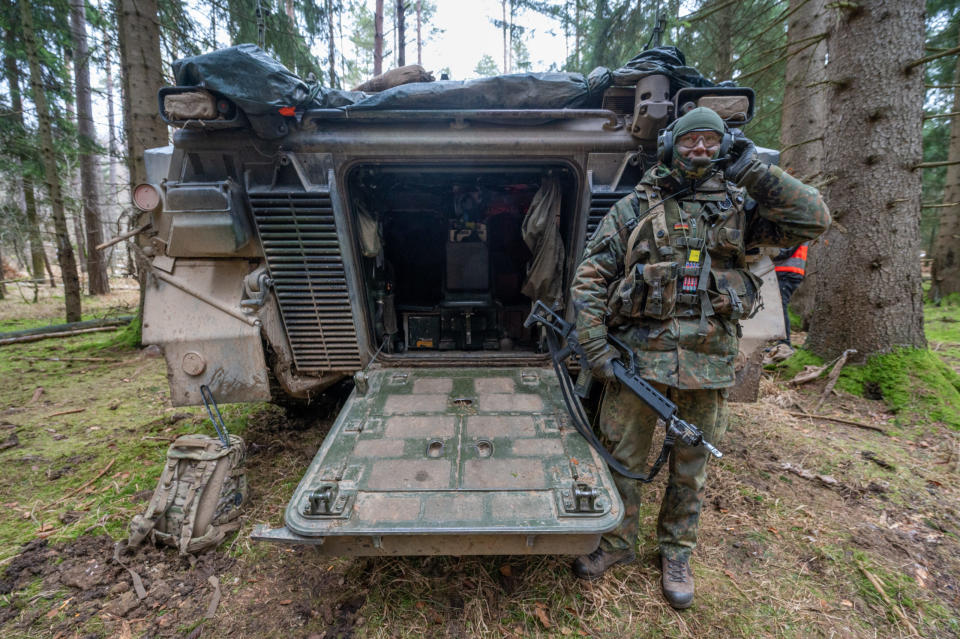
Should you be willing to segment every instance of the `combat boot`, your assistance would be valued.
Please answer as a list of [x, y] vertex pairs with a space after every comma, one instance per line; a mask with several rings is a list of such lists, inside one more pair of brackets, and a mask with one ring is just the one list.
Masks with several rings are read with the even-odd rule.
[[675, 609], [684, 609], [692, 606], [694, 594], [694, 581], [688, 558], [671, 559], [661, 554], [662, 576], [662, 591], [669, 604]]
[[630, 563], [636, 560], [636, 556], [633, 550], [629, 549], [607, 550], [600, 547], [586, 555], [582, 555], [576, 559], [572, 565], [572, 569], [577, 577], [587, 580], [593, 580], [601, 578], [606, 570], [617, 564]]

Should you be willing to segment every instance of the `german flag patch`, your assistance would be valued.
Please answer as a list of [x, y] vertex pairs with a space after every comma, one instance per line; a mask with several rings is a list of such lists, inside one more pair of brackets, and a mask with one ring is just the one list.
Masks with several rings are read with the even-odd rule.
[[679, 222], [674, 224], [673, 229], [676, 230], [685, 230], [685, 231], [690, 229], [690, 225], [688, 223], [684, 222]]

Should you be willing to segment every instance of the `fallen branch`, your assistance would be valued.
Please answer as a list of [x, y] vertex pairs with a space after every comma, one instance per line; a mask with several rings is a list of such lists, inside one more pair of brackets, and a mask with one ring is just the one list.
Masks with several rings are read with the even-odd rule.
[[877, 426], [841, 418], [809, 413], [810, 412], [798, 412], [790, 411], [788, 414], [795, 416], [841, 423], [879, 432], [883, 434], [887, 434], [886, 430]]
[[827, 369], [829, 365], [817, 366], [808, 365], [790, 381], [790, 384], [795, 385], [800, 385], [817, 379]]
[[900, 606], [896, 605], [890, 598], [879, 579], [872, 573], [866, 569], [862, 562], [857, 561], [857, 567], [873, 586], [889, 609], [904, 623], [913, 636], [919, 637], [920, 635], [915, 627], [910, 621]]
[[109, 362], [115, 362], [122, 361], [115, 358], [85, 357], [13, 357], [12, 361], [22, 361], [35, 362], [40, 361], [63, 362], [82, 362], [86, 363]]
[[122, 327], [122, 325], [107, 326], [69, 331], [49, 333], [12, 338], [0, 339], [0, 346], [18, 343], [23, 343], [39, 341], [50, 338], [68, 337], [97, 332], [113, 331]]
[[105, 475], [115, 462], [117, 458], [114, 458], [93, 478], [79, 487], [68, 493], [52, 504], [43, 510], [50, 510], [62, 503], [66, 500], [90, 486], [104, 475]]
[[114, 330], [119, 326], [127, 325], [135, 319], [133, 315], [110, 318], [106, 318], [69, 323], [4, 333], [0, 333], [0, 345], [24, 342], [35, 341], [49, 337], [58, 337], [79, 334], [83, 332], [93, 332], [97, 330]]
[[47, 416], [47, 419], [59, 416], [78, 413], [83, 412], [87, 409], [84, 408], [79, 408], [75, 409], [71, 409], [57, 412]]
[[793, 474], [804, 479], [811, 480], [817, 480], [829, 487], [841, 488], [842, 486], [838, 480], [828, 475], [815, 474], [801, 467], [792, 464], [788, 462], [784, 462], [779, 465], [780, 469]]
[[858, 352], [854, 349], [845, 349], [833, 367], [829, 376], [828, 381], [816, 405], [813, 410], [816, 411], [820, 409], [823, 403], [832, 391], [838, 380], [841, 371], [850, 355]]

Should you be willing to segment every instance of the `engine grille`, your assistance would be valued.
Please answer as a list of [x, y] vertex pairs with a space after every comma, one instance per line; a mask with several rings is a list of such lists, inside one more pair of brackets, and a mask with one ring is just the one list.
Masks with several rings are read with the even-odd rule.
[[614, 204], [622, 198], [629, 194], [630, 190], [622, 191], [598, 192], [595, 191], [591, 193], [591, 197], [590, 208], [587, 223], [587, 239], [592, 238], [594, 232], [602, 219]]
[[329, 192], [270, 192], [249, 194], [252, 208], [297, 369], [300, 373], [352, 372], [360, 368], [361, 362], [344, 267]]

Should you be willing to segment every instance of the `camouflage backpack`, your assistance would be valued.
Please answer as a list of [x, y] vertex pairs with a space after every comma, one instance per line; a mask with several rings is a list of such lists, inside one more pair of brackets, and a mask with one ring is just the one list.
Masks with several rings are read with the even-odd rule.
[[223, 439], [204, 435], [185, 435], [177, 438], [168, 449], [166, 460], [158, 485], [144, 514], [135, 516], [131, 522], [128, 546], [135, 546], [149, 536], [154, 543], [162, 543], [177, 547], [181, 554], [192, 554], [214, 547], [220, 543], [228, 533], [238, 529], [240, 508], [247, 498], [247, 483], [244, 471], [245, 446], [242, 439], [234, 435], [224, 435]]

